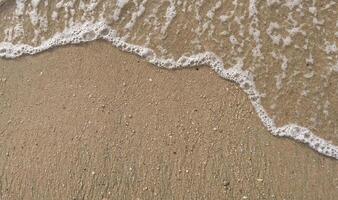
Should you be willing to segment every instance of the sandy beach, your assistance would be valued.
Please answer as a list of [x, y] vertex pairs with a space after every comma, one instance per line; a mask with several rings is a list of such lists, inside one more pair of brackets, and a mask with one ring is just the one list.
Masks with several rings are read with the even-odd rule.
[[101, 200], [116, 199], [265, 199], [336, 199], [338, 192], [338, 161], [321, 155], [299, 143], [293, 141], [272, 136], [262, 125], [247, 97], [236, 85], [219, 77], [209, 67], [203, 67], [172, 71], [157, 68], [137, 57], [120, 51], [105, 42], [99, 41], [76, 46], [68, 46], [50, 50], [33, 56], [26, 56], [13, 60], [0, 59], [0, 199], [97, 199]]

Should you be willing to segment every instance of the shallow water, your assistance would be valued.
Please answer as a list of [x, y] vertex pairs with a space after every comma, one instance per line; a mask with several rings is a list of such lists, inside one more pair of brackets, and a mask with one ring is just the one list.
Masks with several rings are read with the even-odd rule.
[[57, 1], [23, 0], [10, 1], [2, 0], [0, 10], [0, 36], [0, 57], [14, 58], [26, 54], [34, 54], [56, 46], [104, 39], [122, 50], [136, 54], [162, 68], [179, 68], [200, 65], [207, 65], [213, 68], [221, 77], [238, 83], [247, 94], [266, 128], [274, 135], [286, 136], [305, 143], [317, 151], [331, 157], [338, 158], [338, 116], [338, 3], [333, 0], [316, 1], [288, 0], [245, 1], [235, 0], [231, 1], [221, 0], [216, 1], [202, 0], [189, 1], [171, 0], [121, 0], [115, 1], [93, 0], [61, 0]]

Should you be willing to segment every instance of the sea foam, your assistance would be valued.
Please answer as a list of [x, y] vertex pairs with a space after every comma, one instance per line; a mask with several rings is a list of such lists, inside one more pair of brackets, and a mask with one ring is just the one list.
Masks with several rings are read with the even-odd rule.
[[[161, 57], [156, 55], [155, 51], [149, 48], [128, 43], [121, 38], [117, 36], [116, 31], [109, 26], [105, 22], [87, 23], [77, 23], [61, 32], [56, 34], [49, 39], [44, 41], [39, 46], [33, 46], [26, 44], [13, 44], [9, 42], [0, 42], [0, 57], [13, 59], [23, 55], [31, 55], [36, 54], [54, 47], [70, 44], [76, 44], [93, 41], [98, 39], [102, 39], [110, 43], [115, 47], [125, 52], [128, 52], [139, 56], [158, 67], [170, 69], [184, 68], [205, 65], [210, 67], [220, 76], [225, 79], [237, 83], [248, 96], [258, 115], [263, 124], [272, 135], [283, 137], [288, 137], [304, 144], [321, 154], [338, 159], [338, 147], [332, 144], [324, 139], [317, 136], [307, 128], [292, 123], [277, 127], [273, 119], [268, 114], [262, 105], [261, 100], [261, 95], [256, 89], [252, 74], [248, 71], [243, 69], [243, 63], [240, 59], [237, 64], [229, 68], [225, 68], [223, 61], [214, 52], [205, 52], [187, 56], [182, 56], [177, 59]], [[121, 1], [121, 7], [128, 1]]]

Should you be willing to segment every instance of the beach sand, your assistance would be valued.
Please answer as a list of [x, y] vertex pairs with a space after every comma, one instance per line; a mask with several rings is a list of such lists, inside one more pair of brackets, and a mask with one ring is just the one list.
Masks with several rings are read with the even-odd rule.
[[157, 199], [336, 199], [338, 194], [338, 162], [318, 154], [302, 144], [290, 140], [272, 136], [263, 126], [246, 96], [235, 84], [222, 79], [208, 67], [193, 68], [173, 71], [158, 68], [133, 55], [122, 52], [105, 42], [98, 41], [93, 43], [58, 48], [32, 56], [26, 56], [13, 60], [0, 59], [0, 199], [138, 199], [142, 200]]

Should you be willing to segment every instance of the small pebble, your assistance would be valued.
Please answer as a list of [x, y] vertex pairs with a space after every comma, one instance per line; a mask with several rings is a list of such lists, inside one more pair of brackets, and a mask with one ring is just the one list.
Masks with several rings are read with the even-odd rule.
[[226, 187], [230, 185], [230, 182], [228, 181], [224, 181], [223, 185]]

